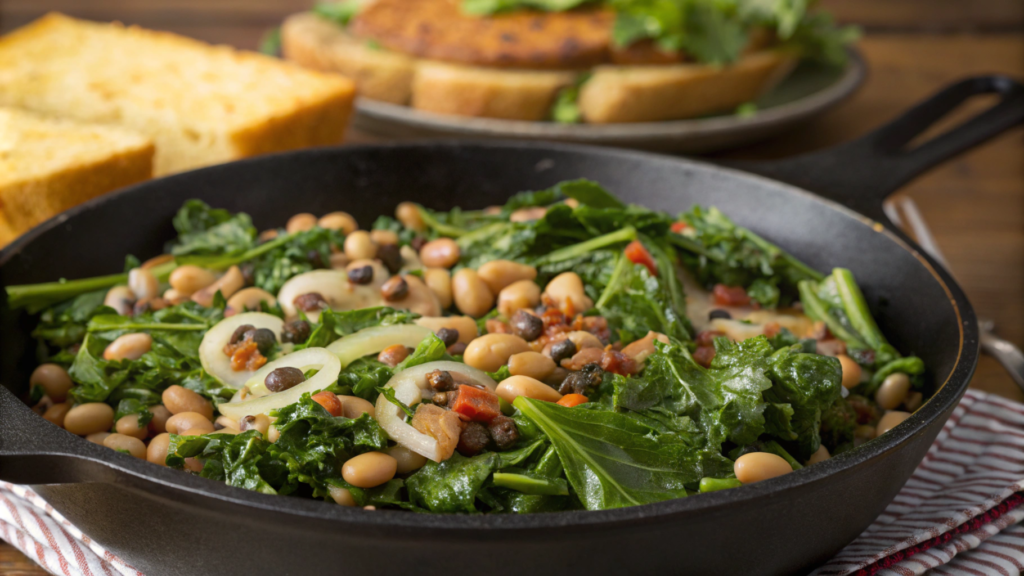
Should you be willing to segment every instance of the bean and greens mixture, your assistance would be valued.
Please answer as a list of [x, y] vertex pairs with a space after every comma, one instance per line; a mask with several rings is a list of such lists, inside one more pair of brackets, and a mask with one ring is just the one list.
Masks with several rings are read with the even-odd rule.
[[837, 267], [826, 276], [714, 209], [699, 206], [675, 216], [624, 203], [594, 182], [580, 180], [515, 195], [502, 207], [438, 212], [407, 202], [363, 230], [348, 213], [296, 214], [284, 228], [258, 232], [248, 217], [189, 200], [173, 220], [178, 233], [163, 254], [144, 262], [128, 255], [124, 274], [7, 288], [10, 304], [38, 314], [38, 356], [27, 399], [45, 419], [88, 440], [150, 462], [263, 493], [312, 497], [351, 506], [445, 513], [597, 510], [657, 502], [769, 479], [829, 458], [892, 429], [921, 405], [925, 394], [922, 360], [899, 353], [880, 331], [851, 272]]

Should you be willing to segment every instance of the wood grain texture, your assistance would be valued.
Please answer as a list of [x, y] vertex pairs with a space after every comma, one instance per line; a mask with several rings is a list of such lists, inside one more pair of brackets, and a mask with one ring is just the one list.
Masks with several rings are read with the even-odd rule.
[[[861, 44], [871, 68], [870, 80], [858, 94], [834, 110], [773, 141], [718, 156], [733, 158], [772, 158], [820, 148], [863, 135], [947, 83], [971, 74], [998, 72], [1024, 77], [1024, 4], [1019, 0], [822, 0], [842, 21], [862, 24], [870, 32]], [[900, 192], [914, 198], [948, 258], [951, 269], [971, 299], [978, 314], [995, 320], [1000, 335], [1024, 347], [1024, 128], [1017, 128], [921, 177]], [[208, 41], [254, 48], [262, 34], [287, 14], [308, 8], [314, 0], [0, 0], [0, 31], [9, 30], [52, 9], [99, 20], [119, 19], [125, 22], [178, 32]], [[994, 360], [983, 356], [971, 386], [1023, 401], [1024, 396]], [[0, 542], [0, 574], [15, 576], [42, 576], [47, 574], [10, 546]], [[370, 135], [353, 134], [354, 141], [375, 141]]]

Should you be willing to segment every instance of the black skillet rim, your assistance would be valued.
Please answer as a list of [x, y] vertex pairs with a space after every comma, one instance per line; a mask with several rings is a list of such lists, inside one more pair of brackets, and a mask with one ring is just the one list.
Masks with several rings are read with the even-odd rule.
[[423, 529], [512, 531], [572, 526], [594, 528], [643, 522], [700, 511], [713, 511], [796, 490], [827, 479], [832, 474], [861, 466], [920, 434], [940, 415], [952, 409], [966, 390], [979, 360], [978, 329], [973, 309], [962, 290], [943, 267], [886, 226], [825, 197], [779, 181], [698, 160], [670, 157], [651, 153], [572, 144], [506, 141], [430, 141], [400, 144], [339, 146], [278, 153], [214, 166], [137, 184], [89, 201], [48, 220], [0, 251], [0, 267], [40, 234], [81, 213], [128, 194], [136, 193], [166, 179], [195, 178], [194, 172], [234, 169], [296, 155], [334, 155], [341, 153], [410, 148], [482, 148], [496, 150], [524, 149], [604, 156], [626, 156], [649, 162], [681, 163], [726, 173], [732, 178], [760, 181], [823, 203], [850, 216], [879, 233], [885, 234], [924, 265], [944, 290], [959, 321], [960, 347], [953, 369], [925, 405], [887, 435], [813, 466], [764, 482], [733, 489], [638, 506], [598, 511], [575, 511], [518, 515], [496, 514], [419, 514], [388, 510], [371, 511], [328, 505], [321, 501], [262, 494], [153, 465], [127, 455], [114, 453], [74, 435], [79, 451], [69, 456], [98, 461], [101, 465], [128, 476], [117, 483], [155, 498], [177, 500], [172, 492], [179, 490], [193, 496], [213, 498], [223, 504], [244, 506], [261, 511], [308, 518], [346, 525]]

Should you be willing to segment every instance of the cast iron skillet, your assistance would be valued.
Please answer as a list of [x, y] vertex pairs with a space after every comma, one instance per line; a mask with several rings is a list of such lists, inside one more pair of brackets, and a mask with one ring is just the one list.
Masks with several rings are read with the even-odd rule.
[[[629, 201], [676, 213], [696, 202], [715, 205], [822, 271], [839, 264], [853, 269], [884, 332], [898, 349], [920, 355], [929, 367], [928, 379], [938, 392], [920, 411], [889, 434], [826, 462], [783, 477], [738, 489], [619, 510], [515, 516], [430, 515], [350, 509], [315, 501], [258, 494], [152, 465], [86, 442], [42, 420], [17, 399], [34, 364], [30, 317], [0, 304], [2, 351], [0, 399], [0, 479], [37, 485], [36, 490], [83, 531], [149, 575], [370, 573], [377, 574], [579, 574], [620, 572], [632, 574], [761, 574], [801, 572], [829, 558], [875, 519], [912, 473], [960, 398], [974, 370], [978, 353], [978, 333], [971, 305], [947, 272], [882, 220], [880, 202], [890, 192], [924, 170], [1003, 131], [1024, 119], [1024, 87], [1006, 78], [985, 76], [956, 83], [879, 131], [839, 148], [757, 168], [826, 196], [831, 201], [778, 181], [704, 163], [639, 153], [563, 145], [512, 143], [442, 143], [312, 150], [258, 158], [151, 181], [88, 203], [50, 221], [0, 253], [0, 281], [5, 285], [82, 277], [121, 269], [126, 251], [143, 258], [158, 254], [172, 235], [171, 217], [185, 199], [197, 197], [219, 207], [249, 212], [259, 228], [281, 225], [290, 214], [346, 209], [365, 225], [410, 197], [434, 208], [490, 206], [519, 190], [544, 188], [564, 179], [587, 177], [599, 181]], [[981, 93], [999, 93], [1000, 103], [961, 126], [908, 152], [903, 146], [967, 97]]]

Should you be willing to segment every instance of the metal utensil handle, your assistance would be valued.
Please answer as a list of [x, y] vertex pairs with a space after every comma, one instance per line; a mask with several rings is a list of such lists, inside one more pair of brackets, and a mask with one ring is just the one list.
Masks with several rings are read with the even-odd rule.
[[[842, 203], [866, 215], [883, 221], [882, 200], [910, 180], [938, 164], [991, 138], [1024, 121], [1024, 85], [1007, 76], [991, 75], [968, 78], [950, 85], [883, 126], [859, 139], [823, 150], [777, 161], [742, 163], [738, 167], [802, 187]], [[999, 94], [999, 102], [959, 125], [909, 150], [908, 145], [931, 126], [973, 96], [982, 94]]]
[[980, 336], [982, 349], [1000, 362], [1020, 388], [1024, 391], [1024, 353], [1013, 344], [997, 336], [990, 331], [982, 330]]

